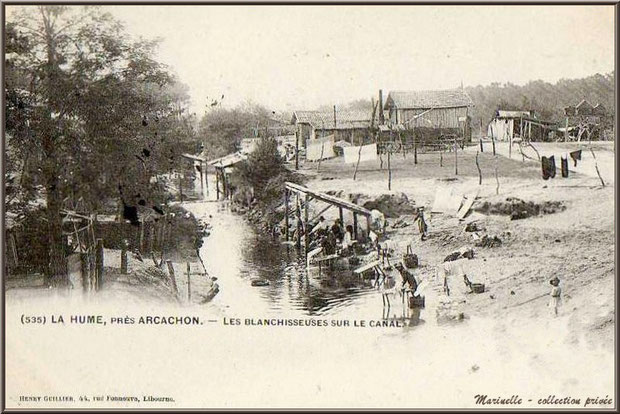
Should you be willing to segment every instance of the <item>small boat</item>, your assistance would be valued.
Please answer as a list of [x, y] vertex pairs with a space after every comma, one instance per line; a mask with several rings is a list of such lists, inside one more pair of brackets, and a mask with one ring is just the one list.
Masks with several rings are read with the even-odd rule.
[[251, 286], [259, 287], [263, 286], [267, 286], [270, 284], [268, 280], [262, 279], [253, 279], [251, 282]]

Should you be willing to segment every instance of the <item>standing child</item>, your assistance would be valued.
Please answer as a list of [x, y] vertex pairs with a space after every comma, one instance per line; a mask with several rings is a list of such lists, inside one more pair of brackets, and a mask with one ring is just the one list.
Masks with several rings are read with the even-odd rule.
[[424, 207], [420, 207], [418, 210], [416, 216], [415, 214], [414, 222], [417, 221], [419, 230], [421, 237], [422, 241], [426, 240], [428, 233], [428, 226], [425, 219], [424, 214]]
[[562, 302], [561, 297], [560, 279], [556, 276], [549, 281], [552, 286], [550, 293], [550, 299], [549, 306], [552, 310], [554, 316], [558, 316], [558, 309]]

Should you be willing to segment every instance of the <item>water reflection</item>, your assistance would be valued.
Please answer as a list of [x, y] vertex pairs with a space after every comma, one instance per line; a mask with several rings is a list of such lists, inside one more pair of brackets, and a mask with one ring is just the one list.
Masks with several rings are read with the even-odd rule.
[[246, 226], [247, 235], [243, 241], [243, 255], [244, 267], [252, 270], [252, 276], [268, 280], [270, 284], [260, 289], [260, 295], [271, 303], [273, 308], [281, 309], [286, 306], [281, 301], [288, 301], [293, 308], [306, 311], [308, 315], [321, 315], [338, 305], [353, 301], [357, 296], [375, 292], [346, 271], [333, 271], [325, 267], [319, 268], [313, 266], [308, 270], [305, 266], [305, 262], [295, 247], [256, 231], [249, 226]]

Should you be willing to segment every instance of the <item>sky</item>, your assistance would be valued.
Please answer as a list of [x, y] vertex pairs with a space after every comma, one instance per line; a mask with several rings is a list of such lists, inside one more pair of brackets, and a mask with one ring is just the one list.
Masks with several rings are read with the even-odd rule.
[[275, 111], [290, 111], [377, 97], [379, 88], [386, 94], [391, 90], [443, 89], [499, 82], [525, 83], [536, 79], [554, 82], [562, 78], [576, 78], [613, 71], [614, 65], [614, 6], [283, 6], [174, 6], [104, 6], [126, 25], [126, 30], [133, 36], [163, 39], [158, 51], [158, 59], [168, 65], [190, 89], [193, 111], [202, 114], [209, 101], [224, 94], [223, 107], [233, 107], [247, 100], [262, 104]]

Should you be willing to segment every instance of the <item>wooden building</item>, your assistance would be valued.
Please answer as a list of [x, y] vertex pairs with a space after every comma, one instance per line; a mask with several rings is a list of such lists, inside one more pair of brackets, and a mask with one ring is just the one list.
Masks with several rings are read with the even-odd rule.
[[214, 167], [216, 172], [215, 174], [216, 180], [216, 199], [220, 200], [220, 193], [222, 194], [222, 198], [225, 199], [232, 198], [235, 189], [231, 182], [231, 176], [233, 171], [233, 167], [238, 163], [247, 159], [247, 155], [240, 152], [236, 152], [214, 160], [209, 161], [208, 164]]
[[448, 90], [404, 91], [391, 91], [388, 95], [384, 107], [388, 114], [388, 122], [394, 125], [402, 125], [408, 130], [421, 130], [434, 131], [440, 134], [447, 132], [470, 139], [471, 135], [469, 109], [474, 105], [472, 100], [462, 88]]
[[514, 111], [498, 110], [495, 116], [488, 125], [487, 136], [497, 141], [511, 141], [516, 138], [525, 139], [533, 141], [548, 141], [550, 132], [554, 130], [554, 123], [542, 120], [536, 118], [533, 111], [526, 111], [520, 110]]
[[[334, 111], [294, 111], [292, 116], [291, 123], [296, 126], [296, 134], [298, 134], [300, 147], [305, 147], [307, 140], [317, 139], [325, 137], [333, 134], [335, 141], [343, 140], [350, 143], [358, 143], [365, 139], [368, 134], [368, 130], [371, 126], [372, 108], [370, 108], [366, 111], [338, 110], [334, 107]], [[375, 126], [379, 115], [375, 115]]]

